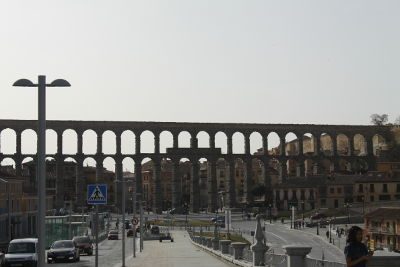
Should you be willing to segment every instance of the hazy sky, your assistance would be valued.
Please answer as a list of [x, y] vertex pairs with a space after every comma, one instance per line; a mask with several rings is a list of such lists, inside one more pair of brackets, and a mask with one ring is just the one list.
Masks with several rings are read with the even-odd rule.
[[398, 106], [400, 78], [400, 1], [368, 0], [303, 1], [246, 1], [222, 0], [108, 1], [94, 0], [36, 1], [0, 0], [0, 79], [1, 93], [0, 118], [21, 119], [36, 119], [36, 90], [29, 88], [14, 88], [10, 85], [18, 78], [36, 79], [37, 74], [46, 74], [48, 79], [65, 78], [72, 84], [72, 88], [51, 88], [48, 92], [48, 119], [100, 120], [140, 120], [163, 121], [356, 124], [369, 124], [370, 113], [388, 113], [393, 121], [400, 113]]

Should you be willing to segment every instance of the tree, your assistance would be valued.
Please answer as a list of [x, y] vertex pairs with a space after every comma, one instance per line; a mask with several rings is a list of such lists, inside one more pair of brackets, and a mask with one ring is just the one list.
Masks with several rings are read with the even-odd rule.
[[371, 118], [371, 123], [375, 125], [380, 126], [385, 125], [388, 121], [388, 114], [380, 114], [382, 115], [377, 114], [373, 114], [369, 117]]
[[400, 126], [400, 116], [398, 116], [395, 121], [394, 124], [395, 125]]

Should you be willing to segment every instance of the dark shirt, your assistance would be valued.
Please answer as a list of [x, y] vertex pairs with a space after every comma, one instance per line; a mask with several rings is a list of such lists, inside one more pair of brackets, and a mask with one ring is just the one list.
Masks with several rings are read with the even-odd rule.
[[[355, 243], [348, 243], [345, 248], [344, 251], [344, 252], [346, 259], [349, 258], [353, 261], [354, 261], [362, 257], [363, 256], [368, 255], [368, 250], [366, 246], [362, 243], [358, 242], [353, 242]], [[354, 267], [366, 267], [366, 262], [364, 261], [361, 262], [353, 266]]]

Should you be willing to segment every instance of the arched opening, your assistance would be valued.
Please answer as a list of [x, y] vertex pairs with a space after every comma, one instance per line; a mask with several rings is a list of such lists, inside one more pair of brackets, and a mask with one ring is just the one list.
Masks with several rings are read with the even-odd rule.
[[368, 172], [368, 164], [365, 160], [357, 158], [357, 159], [354, 160], [351, 165], [352, 171], [357, 174], [363, 174], [367, 172]]
[[172, 181], [174, 173], [173, 172], [173, 163], [171, 159], [169, 158], [162, 158], [161, 163], [161, 179], [162, 209], [163, 211], [168, 210], [172, 208]]
[[122, 162], [123, 173], [123, 177], [125, 180], [125, 187], [127, 187], [127, 197], [128, 201], [126, 203], [127, 206], [126, 209], [133, 213], [133, 200], [134, 194], [136, 187], [136, 182], [134, 170], [135, 170], [135, 163], [133, 159], [129, 157], [125, 157]]
[[319, 165], [319, 170], [318, 170], [320, 174], [326, 174], [324, 175], [331, 174], [333, 170], [333, 163], [328, 159], [322, 159]]
[[244, 135], [240, 132], [235, 132], [232, 137], [233, 146], [232, 149], [234, 154], [244, 154], [245, 152], [245, 140]]
[[353, 142], [354, 142], [354, 146], [353, 148], [354, 152], [353, 152], [355, 156], [366, 156], [367, 154], [367, 144], [366, 140], [364, 136], [360, 134], [355, 134]]
[[71, 155], [73, 154], [77, 154], [78, 139], [76, 131], [75, 131], [71, 129], [68, 129], [64, 131], [62, 135], [62, 150], [63, 154], [67, 154]]
[[[116, 163], [114, 159], [111, 157], [106, 157], [103, 161], [103, 168], [104, 166], [101, 176], [101, 182], [106, 183], [108, 188], [107, 197], [107, 202], [110, 203], [116, 203], [115, 199], [115, 188], [117, 179], [116, 178], [116, 166], [115, 168]], [[119, 206], [119, 210], [121, 210]]]
[[223, 132], [220, 131], [216, 133], [215, 138], [215, 144], [216, 148], [221, 148], [221, 153], [223, 154], [227, 154], [227, 135]]
[[125, 155], [128, 154], [135, 154], [135, 134], [130, 130], [125, 130], [121, 135], [121, 153]]
[[293, 177], [297, 176], [297, 161], [293, 159], [288, 159], [286, 165], [287, 163], [287, 174], [289, 177]]
[[329, 134], [325, 133], [322, 133], [320, 137], [320, 148], [322, 152], [325, 156], [333, 156], [333, 143], [332, 138]]
[[246, 201], [244, 193], [245, 185], [245, 178], [247, 177], [246, 168], [245, 164], [243, 160], [239, 158], [235, 159], [235, 178], [236, 202], [244, 202]]
[[54, 130], [50, 129], [47, 129], [46, 132], [46, 154], [56, 154], [57, 152], [57, 138], [58, 138], [57, 134]]
[[129, 175], [134, 174], [135, 168], [135, 162], [132, 158], [128, 157], [125, 157], [122, 162], [123, 166], [123, 173]]
[[26, 129], [28, 130], [24, 130], [21, 135], [21, 153], [24, 154], [36, 154], [37, 152], [37, 135], [35, 131], [31, 129]]
[[347, 136], [343, 134], [339, 134], [337, 137], [337, 152], [339, 156], [346, 156], [350, 155], [350, 147], [349, 140]]
[[263, 162], [258, 159], [252, 159], [252, 177], [253, 179], [252, 184], [251, 193], [254, 198], [255, 201], [264, 201], [265, 197], [266, 186], [265, 183], [265, 179], [264, 175], [265, 175]]
[[280, 139], [279, 135], [275, 132], [270, 132], [267, 137], [268, 141], [268, 154], [274, 156], [279, 156], [280, 154]]
[[306, 176], [311, 176], [315, 174], [316, 174], [314, 170], [314, 161], [311, 159], [306, 159], [304, 162], [305, 176], [308, 177]]
[[84, 154], [96, 154], [97, 152], [97, 133], [92, 130], [86, 130], [83, 134], [82, 136], [83, 140], [83, 147], [82, 149]]
[[229, 172], [228, 166], [224, 158], [219, 158], [216, 163], [217, 184], [218, 192], [224, 192], [228, 191], [228, 182], [229, 176], [228, 172]]
[[302, 136], [303, 148], [303, 153], [304, 155], [313, 156], [316, 152], [315, 148], [316, 144], [314, 136], [310, 133], [307, 133]]
[[0, 132], [0, 153], [7, 154], [12, 154], [16, 153], [16, 132], [12, 129], [8, 128], [3, 130]]
[[162, 131], [160, 135], [160, 153], [167, 153], [167, 148], [172, 148], [173, 146], [173, 136], [171, 132], [169, 131]]
[[286, 156], [295, 156], [299, 154], [299, 142], [298, 138], [294, 133], [290, 132], [286, 134], [285, 139], [285, 150]]
[[[77, 177], [77, 164], [76, 160], [70, 157], [64, 159], [63, 173], [64, 187], [64, 194], [63, 199], [66, 200], [75, 200], [76, 202], [76, 196], [79, 194], [86, 196], [86, 184], [82, 183], [84, 186], [80, 188], [77, 185], [77, 179], [85, 179], [82, 177]], [[56, 167], [55, 170], [56, 172]]]
[[211, 192], [210, 184], [209, 181], [209, 177], [211, 177], [211, 174], [209, 166], [207, 159], [203, 158], [202, 158], [200, 159], [199, 160], [199, 178], [200, 198], [200, 209], [203, 210], [207, 210], [208, 208], [209, 203], [208, 197], [209, 199], [209, 192]]
[[104, 154], [116, 154], [116, 137], [115, 133], [109, 130], [108, 130], [104, 132], [102, 136], [102, 149]]
[[373, 148], [373, 152], [375, 156], [380, 156], [381, 151], [389, 150], [388, 149], [387, 143], [385, 139], [385, 138], [378, 134], [377, 134], [373, 136], [372, 140]]
[[154, 192], [155, 188], [154, 187], [154, 179], [153, 175], [154, 171], [154, 164], [151, 158], [146, 157], [141, 161], [142, 169], [142, 192], [143, 196], [142, 198], [145, 202], [144, 210], [151, 210], [153, 206], [154, 199], [153, 198], [154, 196], [152, 192]]
[[1, 168], [1, 170], [0, 170], [3, 175], [5, 174], [7, 175], [14, 176], [16, 175], [15, 168], [16, 165], [14, 160], [11, 158], [5, 158], [3, 159], [2, 159], [0, 164]]
[[191, 143], [191, 135], [190, 133], [186, 131], [183, 131], [179, 133], [178, 138], [178, 147], [181, 148], [189, 148]]
[[343, 174], [352, 174], [352, 168], [351, 163], [344, 159], [340, 159], [339, 162], [339, 172]]
[[155, 149], [155, 138], [154, 133], [148, 130], [145, 131], [140, 134], [141, 146], [141, 153], [154, 153]]
[[210, 142], [210, 137], [208, 133], [204, 131], [200, 131], [197, 135], [198, 147], [205, 148], [209, 148]]
[[183, 205], [191, 203], [192, 199], [191, 193], [190, 193], [192, 178], [192, 164], [190, 160], [186, 158], [181, 158], [179, 161], [179, 173], [178, 186], [181, 194], [180, 195], [180, 205]]
[[250, 153], [253, 154], [264, 154], [264, 150], [266, 149], [268, 149], [263, 147], [262, 136], [259, 132], [253, 132], [250, 136]]

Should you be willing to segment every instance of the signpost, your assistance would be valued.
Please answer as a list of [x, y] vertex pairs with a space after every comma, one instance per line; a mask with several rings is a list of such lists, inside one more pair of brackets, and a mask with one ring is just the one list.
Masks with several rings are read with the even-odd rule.
[[107, 185], [105, 184], [89, 184], [87, 187], [87, 203], [90, 205], [95, 205], [96, 216], [95, 217], [95, 242], [96, 246], [95, 255], [95, 267], [98, 267], [98, 220], [99, 222], [98, 215], [98, 205], [106, 205], [107, 203]]

